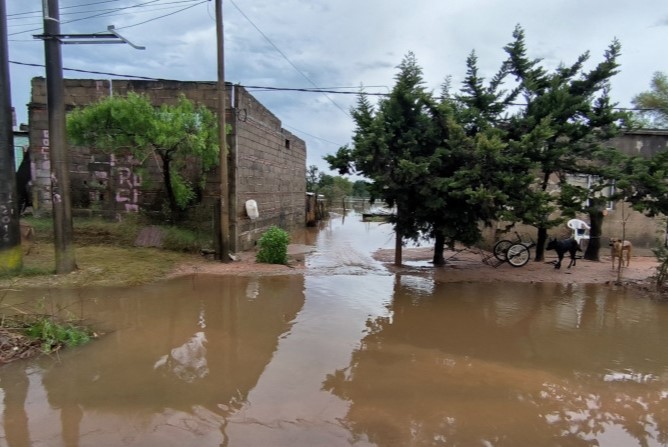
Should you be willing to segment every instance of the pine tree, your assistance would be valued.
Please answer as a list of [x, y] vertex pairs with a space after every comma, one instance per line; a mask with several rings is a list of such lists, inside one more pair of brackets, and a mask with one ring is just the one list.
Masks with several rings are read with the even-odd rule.
[[[513, 35], [515, 40], [506, 46], [509, 68], [518, 81], [527, 104], [522, 113], [514, 115], [508, 127], [510, 140], [518, 140], [541, 124], [549, 125], [551, 136], [541, 144], [528, 148], [527, 156], [537, 162], [540, 170], [540, 180], [536, 187], [545, 193], [552, 191], [558, 192], [558, 200], [544, 206], [545, 214], [535, 216], [534, 224], [538, 229], [536, 261], [542, 260], [548, 229], [562, 222], [561, 218], [550, 218], [551, 213], [560, 205], [572, 205], [563, 209], [568, 213], [582, 211], [589, 214], [591, 229], [591, 239], [585, 255], [586, 259], [597, 260], [605, 199], [599, 193], [614, 180], [616, 173], [602, 168], [617, 155], [613, 149], [606, 146], [606, 142], [618, 133], [625, 114], [614, 111], [614, 105], [609, 100], [609, 81], [618, 71], [618, 59], [621, 47], [618, 41], [613, 41], [604, 54], [604, 60], [588, 73], [582, 68], [589, 57], [588, 52], [581, 55], [571, 66], [560, 66], [550, 74], [539, 66], [540, 61], [527, 58], [523, 29], [517, 27]], [[569, 175], [586, 175], [594, 181], [589, 188], [578, 189], [569, 186], [567, 180]]]

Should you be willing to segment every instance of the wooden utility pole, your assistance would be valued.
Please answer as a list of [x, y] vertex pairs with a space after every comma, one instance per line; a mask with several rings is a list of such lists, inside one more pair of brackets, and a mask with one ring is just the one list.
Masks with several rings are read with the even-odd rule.
[[53, 213], [56, 273], [68, 273], [76, 270], [73, 243], [73, 231], [69, 174], [69, 167], [66, 140], [66, 118], [64, 100], [64, 85], [62, 71], [61, 45], [58, 37], [60, 33], [59, 10], [58, 0], [43, 0], [45, 58], [50, 156], [51, 176], [51, 196]]
[[17, 273], [22, 267], [22, 252], [20, 242], [19, 209], [17, 199], [13, 134], [13, 128], [7, 37], [6, 5], [4, 0], [0, 0], [0, 273]]
[[222, 0], [216, 0], [217, 55], [218, 79], [217, 83], [218, 97], [219, 135], [220, 159], [220, 209], [219, 207], [220, 215], [218, 217], [220, 224], [215, 226], [220, 228], [216, 237], [218, 241], [217, 247], [216, 258], [222, 262], [230, 262], [230, 217], [228, 159], [228, 153], [226, 139], [226, 92], [224, 70], [224, 50], [223, 27], [223, 9]]

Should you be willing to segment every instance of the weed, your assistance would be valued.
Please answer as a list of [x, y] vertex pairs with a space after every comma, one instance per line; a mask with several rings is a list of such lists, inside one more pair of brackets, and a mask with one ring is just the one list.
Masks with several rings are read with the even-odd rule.
[[286, 231], [275, 226], [272, 226], [262, 235], [258, 242], [260, 248], [256, 256], [256, 260], [261, 263], [280, 264], [287, 264], [287, 248], [290, 240], [290, 236]]
[[176, 227], [167, 227], [163, 242], [163, 248], [167, 250], [183, 252], [198, 253], [201, 249], [203, 245], [203, 242], [194, 231]]
[[659, 263], [655, 277], [657, 290], [661, 291], [665, 286], [668, 279], [668, 250], [664, 245], [660, 245], [652, 250], [654, 253]]
[[26, 335], [41, 342], [41, 347], [43, 352], [48, 353], [59, 349], [63, 347], [72, 347], [81, 345], [90, 341], [92, 334], [88, 329], [71, 323], [61, 323], [56, 321], [49, 317], [44, 316], [40, 316], [31, 321], [26, 323], [24, 331]]

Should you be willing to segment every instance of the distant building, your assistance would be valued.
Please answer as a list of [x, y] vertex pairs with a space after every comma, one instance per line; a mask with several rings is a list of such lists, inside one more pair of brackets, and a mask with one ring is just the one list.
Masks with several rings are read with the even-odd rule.
[[27, 129], [22, 127], [18, 130], [13, 130], [13, 140], [15, 164], [15, 168], [17, 171], [24, 157], [24, 153], [28, 150], [29, 144], [29, 133]]
[[[275, 225], [287, 229], [305, 225], [305, 206], [306, 146], [304, 141], [282, 128], [281, 121], [260, 103], [241, 86], [227, 85], [227, 97], [231, 104], [227, 108], [226, 121], [232, 128], [232, 134], [228, 138], [232, 160], [229, 167], [230, 193], [236, 199], [230, 202], [231, 246], [233, 251], [249, 249], [269, 226]], [[91, 148], [71, 147], [70, 152], [70, 173], [73, 209], [96, 209], [101, 214], [112, 216], [117, 214], [152, 209], [162, 203], [163, 192], [160, 174], [161, 167], [157, 158], [145, 161], [141, 177], [135, 168], [139, 162], [130, 158], [120, 159], [100, 153]], [[203, 82], [66, 79], [64, 98], [68, 110], [90, 104], [110, 95], [125, 95], [130, 91], [147, 95], [155, 106], [164, 103], [175, 103], [180, 95], [215, 111], [217, 102], [216, 82]], [[30, 145], [31, 154], [34, 208], [36, 212], [51, 212], [51, 183], [45, 78], [38, 77], [32, 80], [32, 98], [29, 107]], [[212, 172], [204, 192], [204, 203], [213, 208], [219, 189], [219, 172]], [[245, 203], [250, 200], [255, 201], [258, 217], [252, 220], [247, 216]]]

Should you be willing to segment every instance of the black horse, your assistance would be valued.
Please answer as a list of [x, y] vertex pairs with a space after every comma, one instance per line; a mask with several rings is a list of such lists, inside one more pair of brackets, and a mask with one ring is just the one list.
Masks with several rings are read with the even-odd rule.
[[572, 238], [563, 240], [558, 240], [554, 238], [550, 239], [547, 245], [546, 250], [555, 250], [558, 256], [558, 260], [555, 264], [555, 269], [560, 269], [562, 260], [567, 251], [570, 255], [571, 260], [568, 266], [568, 268], [576, 265], [576, 251], [582, 251], [578, 244], [576, 240]]

